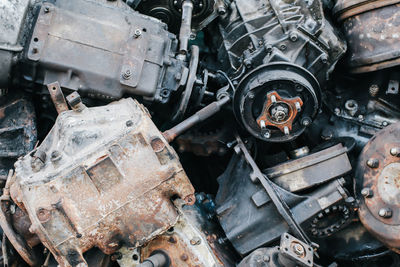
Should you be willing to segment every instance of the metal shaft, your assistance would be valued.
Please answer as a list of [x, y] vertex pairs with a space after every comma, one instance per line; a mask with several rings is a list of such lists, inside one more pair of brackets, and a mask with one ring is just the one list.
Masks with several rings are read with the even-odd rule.
[[191, 25], [193, 9], [193, 4], [191, 0], [185, 0], [182, 5], [182, 18], [180, 32], [179, 36], [180, 46], [180, 53], [186, 55], [188, 51], [188, 45], [191, 33]]
[[164, 138], [169, 142], [171, 142], [178, 136], [197, 124], [207, 119], [217, 113], [221, 108], [224, 105], [230, 101], [230, 98], [226, 96], [221, 99], [217, 101], [213, 102], [197, 112], [193, 115], [172, 128], [168, 130], [163, 133]]
[[160, 252], [161, 253], [156, 253], [145, 260], [140, 264], [137, 265], [137, 267], [163, 267], [168, 265], [169, 259], [167, 254]]

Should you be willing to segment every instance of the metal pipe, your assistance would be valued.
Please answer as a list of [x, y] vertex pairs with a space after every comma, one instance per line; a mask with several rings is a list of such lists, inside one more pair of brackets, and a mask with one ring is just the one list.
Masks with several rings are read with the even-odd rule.
[[188, 45], [191, 33], [191, 27], [193, 8], [193, 2], [190, 0], [185, 0], [182, 5], [182, 17], [180, 31], [179, 35], [180, 47], [180, 53], [186, 55], [188, 51]]
[[176, 113], [171, 120], [175, 121], [180, 120], [184, 115], [187, 109], [193, 89], [194, 83], [195, 85], [196, 76], [199, 60], [199, 47], [197, 46], [192, 46], [191, 57], [189, 67], [189, 73], [187, 81], [185, 88], [185, 90], [182, 95], [182, 98], [180, 102], [179, 107]]
[[170, 261], [168, 255], [165, 253], [161, 252], [157, 252], [145, 260], [140, 264], [137, 265], [137, 267], [164, 267], [168, 266]]
[[226, 96], [217, 101], [213, 102], [197, 112], [193, 115], [170, 129], [162, 133], [164, 137], [168, 142], [171, 142], [178, 136], [202, 121], [204, 121], [215, 114], [220, 110], [222, 106], [226, 104], [230, 101], [230, 97]]

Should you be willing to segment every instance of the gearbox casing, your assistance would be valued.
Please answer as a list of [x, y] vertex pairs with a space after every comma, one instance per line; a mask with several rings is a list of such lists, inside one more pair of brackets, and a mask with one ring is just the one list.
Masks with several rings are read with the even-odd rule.
[[[87, 266], [82, 254], [94, 246], [100, 248], [105, 254], [111, 254], [124, 245], [131, 248], [139, 247], [175, 224], [178, 219], [178, 214], [171, 200], [172, 197], [179, 197], [189, 202], [194, 202], [194, 190], [183, 169], [175, 153], [162, 136], [143, 107], [132, 99], [124, 99], [102, 107], [86, 108], [81, 111], [67, 111], [60, 114], [54, 127], [38, 149], [18, 161], [15, 165], [15, 174], [11, 188], [11, 196], [18, 205], [29, 214], [32, 225], [30, 230], [38, 235], [42, 242], [52, 253], [61, 266]], [[36, 155], [41, 155], [42, 164], [33, 164]]]
[[160, 102], [167, 102], [170, 92], [177, 90], [180, 84], [173, 74], [185, 72], [182, 63], [174, 58], [177, 42], [175, 36], [166, 30], [167, 26], [159, 20], [137, 13], [125, 5], [117, 6], [108, 5], [99, 1], [80, 0], [57, 1], [53, 4], [48, 2], [43, 3], [38, 13], [36, 22], [32, 28], [32, 37], [26, 46], [27, 50], [19, 64], [21, 77], [28, 84], [32, 82], [45, 85], [58, 80], [62, 88], [76, 91], [97, 98], [104, 98], [119, 99], [125, 94], [139, 95]]

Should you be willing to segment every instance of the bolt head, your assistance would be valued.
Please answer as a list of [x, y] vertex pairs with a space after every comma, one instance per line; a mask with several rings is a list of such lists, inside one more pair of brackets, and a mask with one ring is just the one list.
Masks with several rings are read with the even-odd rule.
[[398, 147], [394, 147], [390, 149], [390, 154], [393, 156], [400, 157], [400, 148]]
[[306, 127], [310, 125], [311, 123], [311, 119], [307, 118], [303, 118], [301, 121], [302, 125]]
[[141, 30], [140, 29], [136, 29], [134, 33], [134, 37], [137, 38], [141, 36], [142, 34]]
[[370, 188], [363, 188], [361, 191], [362, 196], [367, 198], [367, 197], [369, 198], [373, 196], [373, 190]]
[[264, 135], [263, 133], [264, 138], [269, 139], [271, 137], [271, 133], [268, 129], [267, 131], [265, 131]]
[[131, 78], [131, 71], [130, 69], [126, 69], [123, 73], [122, 75], [123, 79], [128, 80]]
[[379, 166], [379, 160], [377, 159], [372, 158], [368, 159], [366, 164], [367, 164], [368, 167], [373, 168], [378, 168]]
[[301, 256], [304, 255], [304, 248], [301, 244], [297, 243], [293, 245], [293, 252], [297, 255]]
[[392, 211], [390, 209], [386, 208], [381, 208], [378, 213], [379, 216], [383, 218], [390, 218], [392, 215]]

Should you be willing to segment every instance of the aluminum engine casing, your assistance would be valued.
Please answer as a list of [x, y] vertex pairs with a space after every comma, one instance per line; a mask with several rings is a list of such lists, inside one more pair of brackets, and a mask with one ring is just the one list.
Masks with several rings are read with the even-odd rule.
[[[15, 165], [15, 173], [11, 187], [11, 197], [23, 210], [27, 212], [32, 223], [30, 230], [38, 235], [43, 244], [52, 252], [60, 266], [87, 266], [82, 254], [94, 246], [100, 248], [105, 254], [111, 254], [123, 245], [129, 248], [139, 247], [175, 224], [179, 216], [171, 200], [172, 196], [185, 199], [187, 203], [195, 201], [194, 190], [183, 169], [174, 150], [168, 144], [151, 120], [145, 108], [132, 99], [124, 99], [102, 107], [86, 108], [81, 111], [67, 111], [60, 114], [52, 130], [37, 150], [22, 158]], [[39, 155], [44, 164], [34, 164], [35, 155]]]
[[243, 67], [250, 69], [272, 62], [289, 62], [306, 69], [314, 75], [320, 83], [326, 80], [336, 63], [346, 50], [346, 43], [339, 37], [338, 33], [325, 18], [320, 0], [305, 1], [301, 0], [237, 0], [232, 2], [230, 14], [220, 22], [220, 29], [223, 39], [222, 49], [219, 50], [219, 60], [233, 70], [241, 74]]
[[[31, 30], [31, 37], [25, 45], [26, 50], [20, 58], [18, 69], [15, 70], [15, 82], [31, 85], [32, 82], [43, 85], [58, 81], [63, 89], [73, 90], [95, 98], [118, 99], [125, 94], [139, 95], [155, 101], [164, 103], [168, 101], [170, 93], [178, 89], [181, 79], [184, 83], [187, 74], [187, 70], [182, 61], [175, 59], [177, 41], [176, 36], [167, 31], [167, 25], [154, 18], [137, 13], [119, 0], [116, 5], [88, 0], [61, 0], [53, 3], [45, 2], [40, 6], [36, 6], [37, 19]], [[175, 74], [181, 74], [180, 78], [175, 78]]]

